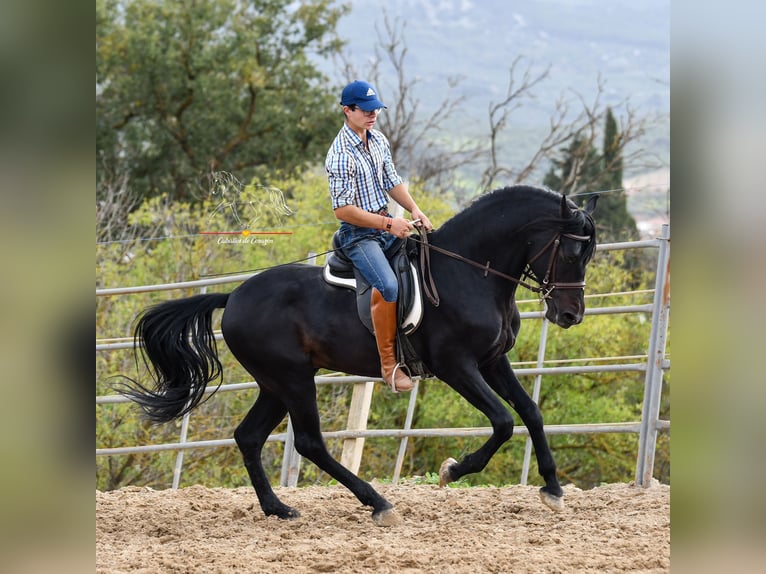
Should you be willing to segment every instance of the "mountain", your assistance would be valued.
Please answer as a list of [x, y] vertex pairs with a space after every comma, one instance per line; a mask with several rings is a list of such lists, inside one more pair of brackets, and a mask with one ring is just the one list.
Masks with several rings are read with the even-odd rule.
[[[535, 99], [524, 100], [521, 107], [512, 114], [500, 143], [501, 163], [513, 166], [526, 162], [539, 145], [560, 96], [570, 99], [574, 111], [581, 109], [577, 97], [592, 104], [600, 78], [604, 87], [601, 104], [613, 106], [619, 123], [625, 101], [642, 117], [661, 117], [636, 144], [663, 163], [662, 169], [627, 166], [625, 171], [628, 207], [643, 234], [652, 235], [669, 216], [670, 96], [670, 0], [524, 0], [358, 0], [350, 0], [351, 13], [339, 22], [338, 33], [347, 41], [346, 52], [353, 67], [365, 78], [380, 38], [386, 38], [384, 21], [394, 24], [407, 49], [404, 65], [405, 78], [413, 80], [412, 91], [424, 115], [435, 110], [445, 97], [466, 99], [461, 111], [443, 126], [447, 136], [456, 139], [489, 136], [489, 106], [506, 97], [512, 61], [522, 56], [522, 70], [529, 66], [533, 76], [550, 67], [549, 76], [534, 89]], [[383, 61], [378, 88], [384, 103], [396, 84], [393, 66]], [[345, 78], [332, 63], [323, 62], [326, 73], [340, 85], [357, 78]], [[461, 79], [454, 91], [448, 91], [449, 78]], [[478, 176], [463, 174], [471, 182]]]
[[[488, 133], [488, 108], [491, 103], [500, 101], [507, 93], [511, 63], [520, 55], [535, 75], [550, 66], [549, 77], [535, 88], [536, 99], [523, 102], [523, 107], [513, 114], [509, 127], [508, 158], [521, 157], [539, 141], [536, 136], [546, 127], [558, 99], [562, 94], [576, 102], [577, 94], [590, 103], [595, 95], [599, 77], [604, 83], [603, 104], [618, 107], [627, 100], [637, 112], [648, 115], [669, 115], [669, 86], [670, 0], [533, 0], [392, 0], [382, 3], [377, 0], [351, 0], [351, 13], [339, 22], [338, 33], [348, 42], [346, 49], [352, 64], [362, 76], [374, 57], [378, 36], [377, 30], [383, 31], [385, 19], [395, 24], [407, 47], [404, 69], [406, 77], [415, 80], [413, 90], [424, 112], [433, 111], [447, 94], [448, 78], [459, 77], [461, 81], [450, 97], [465, 96], [465, 107], [452, 123], [456, 136], [478, 136]], [[643, 146], [665, 161], [669, 161], [669, 121], [665, 121], [647, 133]], [[381, 68], [382, 83], [378, 87], [384, 102], [387, 93], [392, 93], [396, 79], [391, 66], [386, 63]], [[341, 84], [355, 78], [344, 78], [336, 71], [329, 74]]]

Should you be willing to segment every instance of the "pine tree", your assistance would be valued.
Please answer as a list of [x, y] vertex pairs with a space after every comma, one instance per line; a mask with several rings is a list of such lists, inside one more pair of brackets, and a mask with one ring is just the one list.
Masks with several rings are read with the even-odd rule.
[[583, 204], [589, 193], [600, 192], [597, 222], [600, 242], [606, 242], [635, 240], [639, 237], [635, 221], [627, 209], [627, 199], [622, 186], [623, 169], [622, 160], [623, 139], [611, 108], [606, 111], [603, 146], [601, 154], [582, 134], [576, 134], [566, 148], [562, 149], [560, 157], [552, 160], [552, 165], [542, 182], [548, 187], [570, 196], [578, 203]]
[[622, 135], [618, 130], [617, 122], [611, 108], [607, 108], [605, 123], [600, 175], [597, 181], [596, 191], [603, 192], [599, 201], [599, 216], [598, 220], [600, 236], [602, 241], [626, 241], [635, 240], [639, 238], [636, 222], [627, 210], [627, 197], [622, 183], [623, 173], [622, 150], [623, 146]]
[[600, 177], [600, 167], [601, 161], [595, 148], [585, 138], [578, 134], [574, 136], [568, 147], [562, 151], [562, 159], [553, 159], [553, 165], [543, 180], [543, 184], [566, 195], [574, 195], [590, 189], [594, 181]]

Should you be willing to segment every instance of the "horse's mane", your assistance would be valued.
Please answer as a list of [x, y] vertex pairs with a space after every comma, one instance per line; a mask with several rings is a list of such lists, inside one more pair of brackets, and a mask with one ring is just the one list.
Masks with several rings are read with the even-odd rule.
[[485, 192], [470, 202], [468, 206], [442, 225], [441, 230], [448, 234], [466, 232], [471, 228], [490, 225], [495, 221], [504, 221], [506, 225], [511, 225], [511, 221], [515, 221], [516, 231], [527, 230], [531, 228], [554, 228], [563, 233], [583, 233], [593, 236], [586, 250], [586, 258], [590, 259], [595, 248], [595, 226], [590, 214], [578, 208], [571, 200], [566, 199], [573, 216], [563, 219], [560, 214], [561, 194], [546, 188], [524, 185], [514, 185]]
[[517, 203], [520, 201], [536, 203], [549, 203], [553, 205], [560, 201], [561, 195], [547, 188], [524, 185], [514, 185], [485, 192], [476, 197], [465, 209], [480, 208], [485, 204], [496, 206], [508, 202]]

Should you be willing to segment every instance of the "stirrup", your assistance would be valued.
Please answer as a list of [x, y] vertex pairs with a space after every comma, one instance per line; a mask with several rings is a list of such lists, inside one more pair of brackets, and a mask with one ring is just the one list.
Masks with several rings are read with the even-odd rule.
[[[408, 392], [414, 387], [412, 380], [411, 372], [410, 371], [406, 364], [396, 363], [391, 373], [391, 376], [389, 381], [384, 380], [387, 384], [393, 393]], [[398, 369], [401, 369], [406, 372], [407, 375], [411, 382], [412, 386], [408, 389], [400, 391], [396, 387], [396, 374]]]

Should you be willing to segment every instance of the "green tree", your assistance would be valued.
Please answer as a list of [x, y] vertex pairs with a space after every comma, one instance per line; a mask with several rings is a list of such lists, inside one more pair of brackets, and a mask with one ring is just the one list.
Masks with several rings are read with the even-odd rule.
[[627, 210], [627, 199], [623, 186], [622, 134], [618, 130], [617, 122], [610, 107], [606, 116], [601, 162], [602, 169], [598, 180], [598, 190], [608, 191], [599, 199], [599, 230], [607, 240], [635, 240], [639, 238], [638, 230], [634, 219]]
[[562, 149], [559, 157], [552, 160], [552, 165], [543, 180], [544, 185], [568, 195], [583, 194], [582, 199], [587, 199], [587, 192], [601, 192], [598, 209], [597, 225], [601, 242], [634, 240], [639, 238], [636, 222], [627, 210], [627, 198], [622, 187], [623, 167], [622, 153], [626, 142], [618, 127], [612, 108], [607, 108], [605, 113], [602, 149], [600, 154], [594, 144], [592, 135], [582, 132], [575, 135], [567, 147]]
[[[552, 160], [553, 165], [543, 180], [543, 184], [566, 195], [572, 195], [581, 190], [592, 188], [601, 175], [601, 160], [596, 149], [588, 139], [578, 134], [572, 140], [567, 147], [563, 150], [560, 158]], [[599, 223], [601, 220], [601, 205], [599, 205]]]
[[611, 108], [607, 108], [607, 112], [605, 120], [603, 147], [603, 168], [601, 180], [604, 185], [609, 186], [608, 189], [618, 189], [622, 187], [623, 170], [622, 147], [622, 135], [619, 131], [616, 119]]
[[334, 5], [332, 0], [307, 0], [297, 3], [286, 0], [97, 0], [96, 56], [97, 176], [99, 183], [127, 176], [132, 194], [139, 197], [167, 194], [174, 200], [199, 200], [209, 192], [208, 174], [225, 170], [236, 174], [239, 179], [247, 182], [259, 171], [291, 169], [320, 160], [338, 127], [336, 103], [327, 91], [326, 80], [309, 56], [331, 56], [343, 47], [334, 30], [338, 20], [349, 8]]

